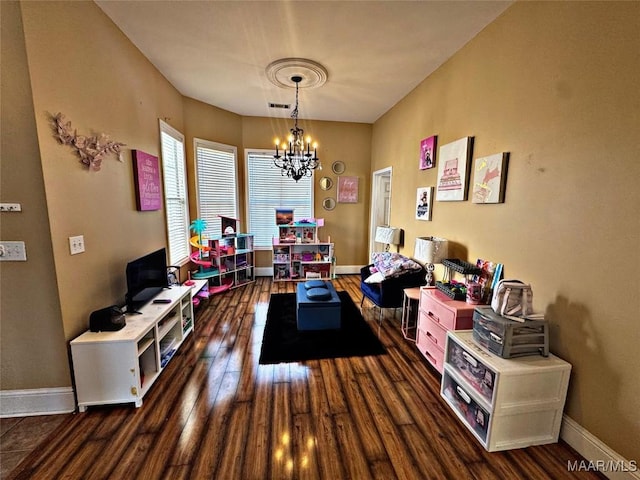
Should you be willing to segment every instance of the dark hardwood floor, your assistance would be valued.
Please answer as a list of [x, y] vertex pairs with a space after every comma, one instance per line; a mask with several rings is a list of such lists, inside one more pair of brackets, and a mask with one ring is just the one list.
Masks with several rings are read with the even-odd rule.
[[[563, 442], [556, 444], [488, 454], [448, 408], [439, 395], [440, 376], [400, 333], [400, 311], [385, 310], [381, 328], [377, 324], [378, 314], [365, 302], [364, 316], [386, 347], [387, 355], [310, 361], [302, 363], [259, 365], [258, 360], [270, 293], [294, 292], [295, 282], [272, 283], [271, 278], [259, 277], [255, 283], [212, 297], [198, 312], [195, 334], [188, 338], [138, 408], [131, 406], [90, 407], [87, 412], [71, 415], [7, 477], [17, 479], [332, 479], [532, 479], [605, 478], [590, 472], [568, 472], [568, 463], [582, 458]], [[342, 276], [333, 282], [338, 290], [348, 291], [356, 304], [360, 305], [359, 276]]]

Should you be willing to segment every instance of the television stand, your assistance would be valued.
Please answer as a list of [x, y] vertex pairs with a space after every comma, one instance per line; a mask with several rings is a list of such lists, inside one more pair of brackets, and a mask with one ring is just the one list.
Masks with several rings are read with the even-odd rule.
[[95, 332], [87, 331], [70, 342], [78, 406], [80, 412], [85, 412], [88, 406], [110, 404], [133, 403], [139, 408], [142, 404], [143, 398], [166, 367], [168, 363], [189, 334], [193, 331], [194, 323], [192, 297], [198, 290], [189, 286], [177, 286], [171, 289], [162, 290], [155, 298], [169, 299], [170, 303], [147, 303], [136, 312], [128, 312], [125, 327], [118, 331], [110, 332]]

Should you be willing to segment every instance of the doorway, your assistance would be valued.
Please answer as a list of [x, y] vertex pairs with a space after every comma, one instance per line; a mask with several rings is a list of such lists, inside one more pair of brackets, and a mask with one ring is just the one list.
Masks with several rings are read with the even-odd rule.
[[372, 181], [371, 208], [369, 243], [369, 260], [373, 252], [384, 250], [385, 245], [374, 241], [377, 226], [386, 225], [390, 225], [390, 208], [391, 190], [392, 166], [373, 172]]

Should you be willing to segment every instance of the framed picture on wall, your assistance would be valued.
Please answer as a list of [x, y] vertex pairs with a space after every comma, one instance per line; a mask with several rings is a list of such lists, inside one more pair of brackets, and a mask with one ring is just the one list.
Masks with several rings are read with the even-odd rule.
[[429, 169], [435, 167], [435, 162], [436, 146], [437, 136], [432, 136], [421, 140], [420, 145], [419, 168], [421, 170]]
[[337, 197], [338, 203], [357, 203], [358, 199], [358, 187], [359, 181], [358, 177], [354, 176], [338, 176]]
[[468, 180], [468, 170], [473, 141], [473, 137], [464, 137], [460, 139], [440, 147], [438, 157], [439, 156], [436, 192], [436, 200], [441, 201], [460, 201], [467, 200]]
[[421, 220], [431, 220], [431, 210], [433, 191], [433, 187], [420, 187], [417, 189], [416, 206], [416, 219]]
[[504, 152], [485, 157], [475, 158], [473, 172], [474, 174], [472, 186], [472, 203], [503, 203], [506, 183], [506, 177], [509, 152]]
[[132, 150], [135, 189], [136, 193], [136, 205], [138, 211], [152, 211], [161, 209], [162, 202], [160, 180], [160, 173], [158, 157], [144, 152], [140, 150]]

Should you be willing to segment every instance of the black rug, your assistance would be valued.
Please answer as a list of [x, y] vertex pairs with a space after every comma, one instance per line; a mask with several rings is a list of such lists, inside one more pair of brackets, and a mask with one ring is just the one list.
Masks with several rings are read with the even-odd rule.
[[295, 293], [271, 294], [259, 363], [266, 364], [287, 363], [308, 360], [344, 357], [378, 355], [386, 353], [385, 349], [364, 319], [346, 291], [338, 291], [341, 302], [341, 315], [342, 329], [336, 330], [298, 331], [296, 321], [296, 297]]

